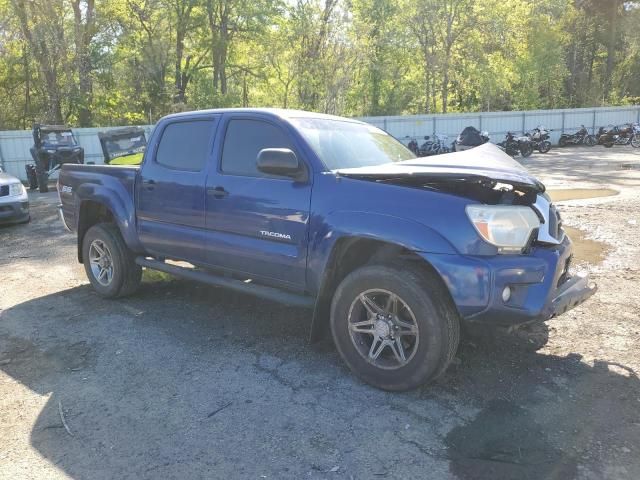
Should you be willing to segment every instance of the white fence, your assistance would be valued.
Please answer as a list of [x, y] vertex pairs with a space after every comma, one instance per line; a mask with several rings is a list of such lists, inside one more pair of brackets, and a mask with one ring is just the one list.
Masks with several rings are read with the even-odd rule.
[[[508, 131], [519, 132], [528, 131], [539, 125], [552, 129], [551, 138], [555, 144], [562, 133], [574, 133], [584, 124], [594, 134], [600, 126], [614, 125], [632, 122], [640, 122], [640, 105], [631, 107], [615, 107], [507, 112], [490, 112], [455, 114], [366, 117], [360, 119], [382, 128], [406, 144], [409, 137], [420, 139], [426, 135], [432, 135], [436, 133], [448, 135], [452, 141], [464, 127], [471, 125], [479, 129], [488, 131], [494, 142], [500, 142]], [[0, 135], [0, 165], [6, 171], [26, 181], [25, 164], [32, 162], [29, 150], [33, 144], [32, 131], [2, 131]], [[120, 127], [110, 128], [93, 128], [73, 129], [74, 134], [85, 151], [85, 162], [103, 163], [103, 156], [96, 132]], [[143, 126], [149, 138], [153, 126]]]
[[[0, 165], [3, 170], [26, 182], [26, 176], [25, 165], [28, 163], [33, 163], [29, 149], [33, 146], [33, 137], [31, 129], [21, 131], [0, 131]], [[103, 128], [83, 128], [73, 129], [73, 133], [79, 144], [84, 148], [85, 156], [85, 163], [89, 162], [99, 164], [103, 164], [103, 154], [98, 137], [97, 132], [102, 131], [106, 131], [122, 127], [105, 127]], [[148, 140], [153, 126], [146, 125], [141, 127], [145, 129]]]
[[602, 126], [640, 122], [640, 105], [632, 107], [612, 107], [573, 109], [474, 113], [404, 116], [362, 117], [360, 119], [381, 128], [406, 144], [409, 138], [422, 139], [425, 135], [444, 134], [449, 136], [451, 141], [467, 126], [473, 126], [482, 131], [488, 131], [493, 142], [501, 142], [507, 132], [527, 132], [541, 124], [552, 130], [550, 139], [555, 145], [562, 133], [574, 133], [584, 125], [593, 134]]

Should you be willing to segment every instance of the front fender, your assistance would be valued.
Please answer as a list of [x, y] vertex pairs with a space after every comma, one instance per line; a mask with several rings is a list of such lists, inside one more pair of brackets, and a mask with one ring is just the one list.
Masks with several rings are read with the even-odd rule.
[[399, 246], [413, 251], [443, 254], [456, 254], [457, 252], [451, 243], [433, 229], [418, 222], [408, 219], [385, 214], [357, 211], [338, 211], [325, 216], [312, 231], [310, 240], [308, 266], [309, 277], [307, 283], [311, 292], [318, 293], [323, 282], [328, 263], [338, 241], [345, 238], [359, 238], [375, 240]]

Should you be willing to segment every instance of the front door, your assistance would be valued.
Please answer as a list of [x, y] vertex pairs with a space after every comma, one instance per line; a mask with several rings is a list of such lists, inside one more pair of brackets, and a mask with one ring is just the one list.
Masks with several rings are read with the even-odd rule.
[[301, 159], [288, 133], [279, 125], [264, 119], [238, 114], [227, 118], [217, 171], [207, 179], [206, 216], [209, 263], [243, 273], [252, 278], [256, 278], [301, 290], [305, 289], [305, 278], [312, 174], [303, 183], [290, 178], [266, 175], [257, 170], [256, 161], [259, 151], [265, 148], [290, 148]]
[[151, 146], [140, 172], [136, 187], [137, 191], [137, 227], [140, 240], [147, 251], [157, 256], [183, 260], [195, 263], [206, 263], [205, 242], [205, 193], [206, 171], [211, 158], [213, 139], [218, 119], [215, 115], [188, 119], [177, 119], [158, 126], [162, 131], [156, 144]]

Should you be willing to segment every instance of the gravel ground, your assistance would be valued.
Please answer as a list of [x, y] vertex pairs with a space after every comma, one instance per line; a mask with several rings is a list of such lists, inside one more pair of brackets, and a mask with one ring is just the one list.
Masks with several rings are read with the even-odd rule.
[[455, 363], [440, 382], [409, 393], [386, 393], [362, 384], [349, 373], [328, 340], [309, 347], [306, 340], [311, 318], [308, 312], [148, 272], [140, 292], [131, 298], [105, 302], [93, 293], [76, 258], [74, 237], [64, 231], [55, 213], [56, 194], [32, 194], [32, 223], [0, 229], [0, 478], [94, 479], [127, 478], [248, 478], [369, 479], [373, 478], [542, 479], [640, 479], [640, 384], [636, 373], [640, 367], [640, 188], [640, 169], [624, 169], [628, 162], [640, 168], [640, 150], [595, 148], [558, 150], [526, 160], [529, 168], [555, 188], [611, 188], [621, 192], [617, 196], [560, 202], [566, 224], [584, 230], [586, 238], [607, 243], [607, 256], [598, 266], [578, 261], [577, 270], [589, 270], [599, 284], [599, 292], [587, 304], [527, 332], [464, 341]]

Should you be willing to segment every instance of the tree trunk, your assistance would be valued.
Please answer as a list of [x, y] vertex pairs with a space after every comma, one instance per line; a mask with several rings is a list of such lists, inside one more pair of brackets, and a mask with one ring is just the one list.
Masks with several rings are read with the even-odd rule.
[[86, 0], [84, 7], [84, 12], [85, 18], [83, 22], [82, 13], [81, 0], [75, 0], [71, 2], [74, 13], [74, 26], [76, 53], [75, 63], [78, 76], [78, 85], [79, 99], [78, 118], [80, 127], [89, 127], [92, 123], [92, 117], [91, 106], [93, 98], [93, 87], [92, 74], [93, 68], [90, 53], [90, 45], [94, 35], [94, 26], [95, 0]]
[[615, 60], [617, 32], [617, 21], [619, 0], [610, 0], [609, 13], [607, 51], [606, 71], [604, 81], [604, 93], [603, 98], [609, 99], [611, 95], [612, 85], [612, 77]]
[[[64, 33], [62, 24], [58, 18], [53, 17], [52, 12], [62, 8], [63, 4], [49, 1], [44, 4], [36, 4], [32, 1], [18, 0], [12, 0], [12, 4], [20, 23], [22, 33], [36, 62], [45, 87], [45, 92], [47, 100], [47, 112], [44, 121], [54, 123], [63, 123], [60, 87], [58, 83], [58, 67], [59, 63], [56, 49], [64, 50]], [[49, 12], [42, 12], [45, 5], [50, 8]], [[43, 31], [50, 37], [47, 42], [43, 35]], [[33, 28], [32, 23], [41, 28]]]

